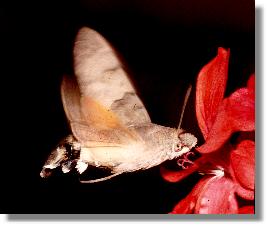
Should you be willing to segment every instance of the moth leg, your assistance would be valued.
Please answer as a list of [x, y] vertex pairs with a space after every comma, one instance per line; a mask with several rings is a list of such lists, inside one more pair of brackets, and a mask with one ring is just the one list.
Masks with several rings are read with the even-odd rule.
[[116, 173], [109, 176], [97, 179], [89, 180], [80, 180], [81, 183], [95, 183], [105, 181], [110, 179], [123, 173], [121, 172], [117, 173]]

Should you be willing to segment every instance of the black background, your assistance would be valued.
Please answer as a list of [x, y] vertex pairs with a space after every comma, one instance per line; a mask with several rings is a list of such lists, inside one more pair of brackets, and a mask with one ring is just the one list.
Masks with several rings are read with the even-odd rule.
[[[120, 0], [81, 0], [79, 1], [57, 1], [13, 2], [1, 3], [0, 19], [1, 37], [1, 96], [3, 117], [1, 147], [1, 191], [0, 212], [11, 213], [167, 213], [183, 197], [187, 194], [198, 179], [198, 175], [193, 175], [179, 183], [171, 184], [163, 181], [159, 174], [159, 166], [144, 172], [126, 174], [99, 184], [79, 184], [76, 176], [57, 174], [48, 180], [43, 180], [38, 176], [42, 166], [51, 149], [55, 147], [58, 141], [70, 133], [61, 103], [59, 87], [62, 75], [72, 73], [72, 48], [75, 35], [80, 27], [89, 26], [97, 30], [110, 40], [122, 55], [127, 63], [137, 88], [153, 122], [163, 125], [175, 127], [177, 125], [185, 92], [189, 84], [195, 85], [196, 77], [200, 69], [216, 55], [219, 46], [231, 49], [227, 95], [238, 87], [244, 86], [249, 76], [254, 70], [254, 1], [246, 0], [201, 0], [171, 0], [167, 1], [153, 0], [126, 1]], [[191, 95], [182, 127], [194, 134], [201, 140], [201, 135], [197, 127], [194, 109], [194, 95]]]

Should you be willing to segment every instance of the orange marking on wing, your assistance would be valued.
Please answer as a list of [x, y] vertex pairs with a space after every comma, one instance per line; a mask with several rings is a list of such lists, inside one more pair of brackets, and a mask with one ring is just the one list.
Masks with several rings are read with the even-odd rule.
[[135, 133], [124, 126], [119, 119], [116, 114], [106, 108], [98, 102], [87, 96], [83, 96], [85, 97], [81, 97], [81, 109], [84, 116], [87, 124], [91, 126], [95, 127], [99, 129], [106, 129], [110, 130], [114, 129], [119, 130], [123, 132], [124, 136], [127, 136], [132, 139], [136, 140], [140, 140], [140, 137]]
[[81, 101], [82, 112], [85, 117], [86, 121], [89, 125], [93, 125], [98, 127], [111, 128], [116, 128], [121, 127], [121, 124], [119, 120], [113, 112], [107, 109], [99, 103], [91, 98], [89, 97], [83, 97], [82, 96]]

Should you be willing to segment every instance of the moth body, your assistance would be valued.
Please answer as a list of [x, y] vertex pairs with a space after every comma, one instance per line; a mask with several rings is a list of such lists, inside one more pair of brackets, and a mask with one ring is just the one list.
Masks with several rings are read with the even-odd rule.
[[[197, 139], [192, 134], [180, 132], [180, 136], [177, 136], [177, 131], [175, 128], [171, 128], [149, 123], [150, 124], [141, 125], [133, 129], [147, 142], [142, 142], [138, 144], [130, 144], [127, 146], [100, 146], [96, 147], [94, 146], [90, 147], [85, 143], [79, 143], [74, 137], [70, 136], [66, 139], [66, 144], [71, 145], [71, 150], [76, 153], [70, 155], [64, 147], [58, 147], [44, 166], [42, 173], [41, 172], [42, 177], [46, 177], [46, 172], [50, 172], [49, 169], [53, 169], [61, 165], [63, 173], [68, 173], [75, 167], [81, 175], [89, 165], [97, 167], [102, 167], [109, 168], [113, 174], [118, 174], [140, 170], [144, 170], [158, 165], [167, 160], [171, 160], [184, 154], [191, 150], [197, 143]], [[63, 162], [59, 162], [60, 156], [65, 156], [61, 158]], [[68, 158], [68, 156], [76, 156], [72, 159]], [[79, 154], [77, 154], [77, 150], [79, 150]]]

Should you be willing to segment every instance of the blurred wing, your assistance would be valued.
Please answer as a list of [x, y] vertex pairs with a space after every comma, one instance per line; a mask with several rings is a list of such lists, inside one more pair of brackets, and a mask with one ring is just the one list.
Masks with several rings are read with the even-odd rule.
[[63, 78], [61, 85], [61, 96], [63, 104], [64, 110], [69, 121], [72, 122], [86, 123], [84, 117], [81, 112], [81, 106], [80, 102], [81, 96], [79, 88], [76, 79], [73, 77], [65, 75]]
[[79, 87], [74, 77], [64, 76], [61, 86], [61, 92], [63, 105], [65, 112], [70, 124], [73, 134], [79, 141], [90, 146], [118, 146], [126, 144], [127, 145], [133, 141], [135, 142], [141, 140], [139, 136], [132, 130], [127, 128], [123, 125], [115, 114], [111, 111], [109, 111], [99, 103], [88, 97], [81, 97]]
[[96, 123], [101, 127], [101, 122], [104, 127], [108, 126], [114, 128], [120, 125], [120, 126], [129, 127], [151, 122], [150, 118], [143, 104], [137, 95], [135, 90], [133, 87], [127, 74], [124, 70], [115, 52], [107, 41], [97, 32], [89, 28], [82, 28], [79, 32], [76, 39], [74, 50], [74, 61], [75, 71], [81, 94], [81, 109], [86, 118], [87, 124]]

